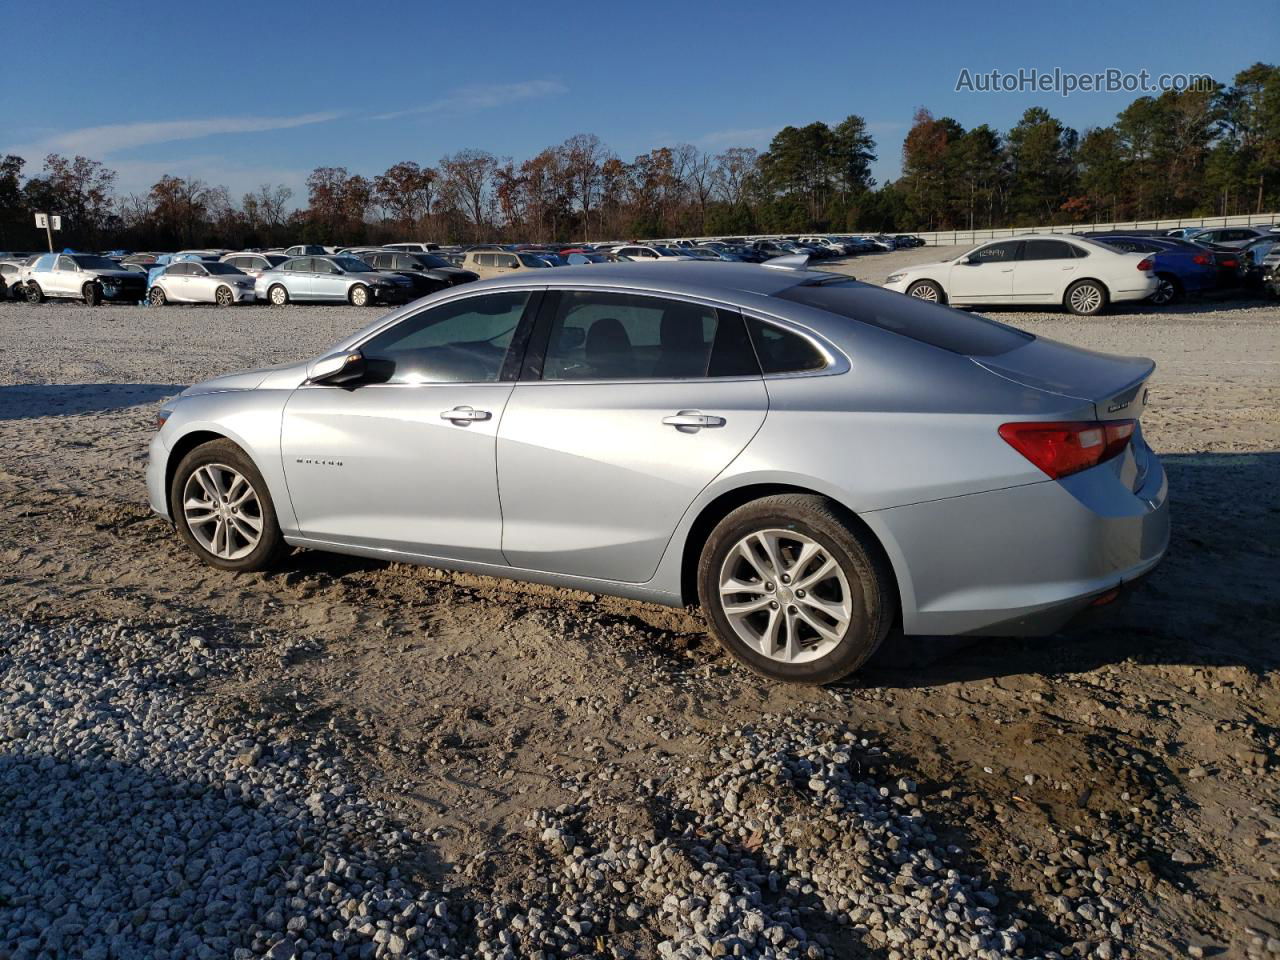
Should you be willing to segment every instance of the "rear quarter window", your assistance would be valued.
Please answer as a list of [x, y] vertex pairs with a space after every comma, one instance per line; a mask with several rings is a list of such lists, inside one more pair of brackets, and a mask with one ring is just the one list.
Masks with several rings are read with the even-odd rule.
[[1032, 335], [986, 318], [857, 282], [838, 281], [799, 285], [775, 294], [779, 298], [883, 329], [954, 353], [971, 356], [993, 356], [1006, 353], [1033, 340]]

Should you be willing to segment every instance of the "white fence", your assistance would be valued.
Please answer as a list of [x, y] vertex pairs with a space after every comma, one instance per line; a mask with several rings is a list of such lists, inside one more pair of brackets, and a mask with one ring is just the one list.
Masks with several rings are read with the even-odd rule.
[[[1083, 223], [1064, 225], [978, 230], [965, 230], [922, 232], [911, 234], [925, 240], [928, 245], [970, 245], [992, 239], [1024, 235], [1030, 233], [1076, 233], [1127, 230], [1165, 230], [1183, 227], [1266, 226], [1280, 223], [1280, 213], [1259, 214], [1216, 217], [1194, 217], [1122, 222]], [[749, 240], [780, 238], [786, 236], [838, 236], [861, 235], [859, 231], [846, 231], [837, 233], [821, 233], [749, 235], [737, 235]], [[685, 239], [697, 242], [718, 239], [718, 237], [690, 237]], [[657, 242], [672, 243], [673, 239]]]

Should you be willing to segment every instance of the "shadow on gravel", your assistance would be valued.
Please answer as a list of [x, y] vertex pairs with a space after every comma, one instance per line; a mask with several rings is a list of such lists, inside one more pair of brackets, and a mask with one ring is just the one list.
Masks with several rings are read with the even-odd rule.
[[67, 762], [45, 754], [0, 752], [0, 810], [4, 810], [4, 829], [0, 830], [0, 862], [9, 866], [0, 880], [0, 955], [92, 958], [230, 956], [236, 947], [254, 947], [252, 929], [262, 930], [262, 942], [281, 938], [299, 877], [332, 874], [346, 884], [358, 873], [324, 854], [325, 840], [354, 829], [331, 812], [316, 820], [305, 792], [282, 790], [278, 802], [265, 803], [253, 796], [247, 772], [244, 785], [195, 769], [190, 780], [144, 769], [130, 758], [105, 757]]
[[0, 386], [0, 420], [27, 419], [93, 413], [155, 403], [181, 392], [186, 386], [169, 384], [22, 384]]
[[1241, 666], [1264, 673], [1280, 668], [1280, 596], [1275, 589], [1273, 573], [1280, 561], [1280, 510], [1273, 493], [1280, 487], [1280, 452], [1179, 454], [1161, 457], [1169, 479], [1172, 525], [1171, 545], [1161, 566], [1107, 620], [1045, 638], [900, 637], [896, 649], [886, 649], [848, 683], [858, 686], [906, 688], [1012, 675], [1071, 673], [1131, 659], [1142, 663], [1195, 666]]

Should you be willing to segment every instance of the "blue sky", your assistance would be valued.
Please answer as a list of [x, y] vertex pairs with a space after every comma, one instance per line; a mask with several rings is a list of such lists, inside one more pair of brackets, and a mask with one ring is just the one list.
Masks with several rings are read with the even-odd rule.
[[146, 4], [66, 1], [22, 7], [23, 37], [49, 40], [6, 44], [0, 77], [29, 111], [6, 115], [0, 150], [25, 155], [34, 174], [45, 152], [83, 153], [118, 170], [120, 192], [141, 192], [165, 173], [227, 185], [235, 197], [263, 182], [287, 183], [301, 200], [305, 175], [316, 165], [341, 165], [370, 176], [403, 159], [427, 163], [467, 146], [520, 160], [577, 132], [594, 132], [625, 159], [658, 145], [688, 142], [715, 151], [738, 145], [762, 148], [780, 126], [863, 115], [878, 141], [877, 180], [897, 176], [903, 135], [919, 105], [972, 126], [985, 121], [1005, 131], [1029, 105], [1042, 105], [1077, 129], [1108, 123], [1135, 94], [956, 93], [959, 73], [1022, 68], [1207, 73], [1223, 82], [1256, 60], [1274, 62], [1280, 53], [1280, 22], [1259, 6], [1229, 10], [1202, 0], [1153, 4], [960, 2], [879, 4], [767, 2], [485, 3], [409, 1], [375, 5], [318, 0], [290, 3]]

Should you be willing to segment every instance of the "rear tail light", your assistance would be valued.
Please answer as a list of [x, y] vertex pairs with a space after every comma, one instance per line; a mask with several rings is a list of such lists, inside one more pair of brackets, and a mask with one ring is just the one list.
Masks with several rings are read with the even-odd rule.
[[1122, 453], [1129, 443], [1137, 423], [1134, 419], [1105, 421], [1012, 422], [1001, 425], [998, 432], [1003, 439], [1052, 479], [1058, 479], [1096, 466]]
[[1154, 259], [1150, 257], [1145, 257], [1137, 265], [1136, 269], [1144, 272], [1153, 269], [1154, 265]]
[[1236, 259], [1232, 258], [1222, 260], [1221, 266], [1225, 268], [1234, 268], [1238, 267], [1239, 263]]
[[1212, 259], [1206, 254], [1198, 254], [1193, 257], [1193, 263], [1203, 266], [1204, 265], [1208, 265], [1212, 263]]

